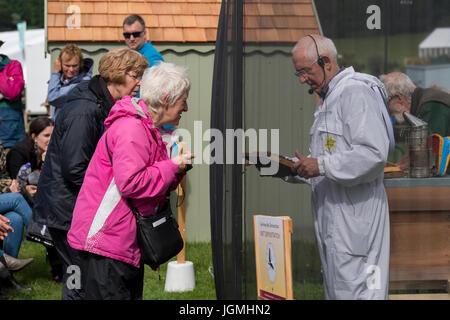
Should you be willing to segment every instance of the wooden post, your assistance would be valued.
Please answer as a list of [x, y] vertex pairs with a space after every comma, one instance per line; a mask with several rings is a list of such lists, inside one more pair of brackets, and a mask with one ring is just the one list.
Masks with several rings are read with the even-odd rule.
[[[179, 230], [181, 235], [183, 239], [184, 245], [182, 250], [177, 256], [177, 264], [185, 264], [185, 247], [186, 243], [185, 238], [185, 222], [186, 200], [186, 176], [184, 176], [177, 188], [178, 201], [177, 205], [178, 211], [178, 220]], [[186, 149], [186, 143], [180, 142], [178, 145], [178, 154], [183, 154]]]

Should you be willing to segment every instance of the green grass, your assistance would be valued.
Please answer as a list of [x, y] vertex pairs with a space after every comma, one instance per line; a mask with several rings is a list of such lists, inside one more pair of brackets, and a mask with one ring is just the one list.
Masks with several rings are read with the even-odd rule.
[[312, 283], [307, 283], [309, 282], [302, 283], [294, 282], [293, 286], [294, 294], [294, 299], [297, 300], [323, 300], [325, 299], [323, 286], [322, 284]]
[[[211, 247], [210, 243], [186, 243], [186, 261], [193, 261], [194, 267], [196, 285], [193, 291], [176, 293], [164, 291], [167, 263], [161, 266], [159, 271], [154, 271], [145, 265], [144, 286], [143, 299], [146, 300], [215, 300], [216, 296], [213, 276], [210, 274], [209, 269], [212, 264], [211, 251]], [[53, 282], [50, 271], [50, 266], [46, 261], [46, 249], [41, 245], [33, 242], [27, 241], [22, 244], [19, 258], [35, 257], [35, 261], [29, 266], [15, 274], [15, 278], [21, 283], [28, 286], [32, 286], [34, 290], [31, 292], [24, 292], [11, 289], [7, 291], [5, 295], [12, 300], [60, 300], [62, 284]]]
[[[195, 274], [195, 287], [193, 291], [183, 292], [168, 292], [164, 291], [165, 282], [167, 267], [167, 263], [161, 266], [159, 271], [154, 271], [145, 265], [144, 285], [143, 300], [215, 300], [216, 298], [214, 279], [209, 270], [212, 265], [211, 248], [211, 243], [187, 243], [186, 248], [186, 260], [193, 262]], [[34, 290], [31, 292], [27, 292], [10, 289], [4, 292], [8, 299], [15, 300], [61, 300], [61, 294], [62, 284], [52, 280], [49, 263], [46, 260], [46, 250], [42, 245], [28, 241], [24, 241], [18, 258], [23, 258], [34, 257], [35, 261], [29, 266], [19, 272], [15, 273], [15, 278], [21, 283], [28, 286], [32, 286]], [[317, 300], [323, 299], [323, 288], [321, 284], [313, 283], [300, 283], [294, 280], [294, 298], [300, 300]], [[311, 275], [306, 275], [302, 273], [313, 272], [307, 270], [301, 271], [297, 270], [297, 276], [305, 277], [310, 279]], [[256, 298], [256, 283], [251, 283], [248, 288], [255, 291], [250, 296]]]
[[161, 266], [160, 271], [152, 271], [147, 265], [144, 278], [144, 289], [143, 300], [215, 300], [216, 296], [213, 275], [209, 272], [209, 268], [212, 267], [211, 248], [211, 243], [187, 243], [186, 248], [186, 260], [193, 262], [194, 266], [196, 286], [194, 290], [189, 292], [181, 292], [177, 293], [164, 291], [167, 263]]

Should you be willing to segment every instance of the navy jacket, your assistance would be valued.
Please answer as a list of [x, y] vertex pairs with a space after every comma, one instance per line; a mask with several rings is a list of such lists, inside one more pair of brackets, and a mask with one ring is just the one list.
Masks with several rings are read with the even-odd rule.
[[36, 222], [61, 230], [69, 230], [72, 217], [72, 213], [78, 193], [81, 187], [88, 164], [96, 148], [97, 143], [104, 131], [104, 121], [114, 103], [103, 79], [97, 75], [89, 81], [83, 81], [72, 90], [67, 98], [67, 102], [61, 110], [57, 117], [37, 188], [35, 199], [33, 218]]

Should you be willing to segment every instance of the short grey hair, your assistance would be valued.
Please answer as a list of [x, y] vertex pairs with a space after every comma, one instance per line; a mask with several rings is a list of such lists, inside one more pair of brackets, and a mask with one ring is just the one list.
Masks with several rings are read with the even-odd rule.
[[[320, 35], [314, 34], [315, 35], [306, 36], [302, 38], [298, 41], [294, 47], [291, 52], [292, 54], [301, 46], [305, 46], [307, 45], [306, 49], [306, 54], [308, 59], [313, 60], [318, 60], [317, 52], [318, 52], [320, 56], [324, 55], [330, 58], [334, 63], [338, 64], [338, 55], [337, 50], [334, 43], [330, 38], [324, 37]], [[309, 36], [313, 37], [317, 45], [317, 51], [314, 42]], [[305, 41], [309, 40], [308, 45]]]
[[381, 77], [380, 78], [386, 89], [388, 97], [391, 98], [397, 94], [401, 94], [406, 98], [410, 100], [415, 89], [416, 89], [416, 85], [412, 81], [406, 74], [399, 72], [393, 72], [395, 73], [390, 73]]
[[164, 98], [167, 94], [167, 101], [169, 105], [175, 104], [175, 102], [181, 98], [184, 93], [190, 90], [190, 80], [188, 76], [186, 68], [170, 63], [162, 62], [146, 70], [141, 81], [140, 96], [152, 111], [158, 112], [164, 101]]

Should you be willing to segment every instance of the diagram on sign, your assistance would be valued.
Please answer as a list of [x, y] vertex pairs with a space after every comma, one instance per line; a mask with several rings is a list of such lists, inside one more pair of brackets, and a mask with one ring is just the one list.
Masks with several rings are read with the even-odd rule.
[[269, 242], [267, 246], [266, 263], [267, 261], [267, 270], [270, 282], [274, 283], [276, 278], [276, 264], [275, 253], [273, 248], [272, 243]]

